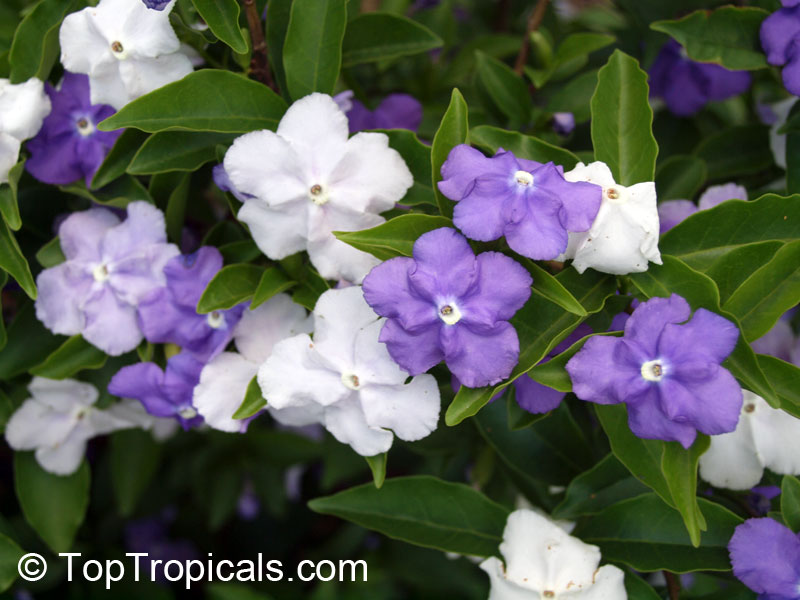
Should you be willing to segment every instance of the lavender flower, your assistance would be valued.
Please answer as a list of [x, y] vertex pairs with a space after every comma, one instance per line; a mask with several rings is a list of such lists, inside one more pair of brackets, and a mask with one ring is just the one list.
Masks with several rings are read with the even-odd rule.
[[759, 353], [773, 356], [800, 367], [800, 336], [795, 336], [794, 332], [791, 325], [791, 320], [794, 310], [790, 310], [781, 317], [772, 328], [764, 335], [751, 343], [753, 350]]
[[138, 363], [124, 367], [114, 375], [108, 387], [109, 393], [119, 397], [136, 399], [140, 401], [150, 415], [161, 417], [171, 417], [177, 419], [184, 429], [188, 429], [203, 422], [192, 402], [194, 388], [199, 381], [201, 371], [204, 365], [189, 353], [182, 352], [168, 359], [165, 371], [153, 362]]
[[66, 72], [57, 90], [48, 83], [44, 86], [52, 104], [52, 111], [45, 119], [39, 132], [27, 145], [31, 155], [25, 167], [34, 177], [43, 182], [57, 185], [68, 184], [83, 178], [88, 186], [98, 168], [122, 131], [103, 132], [96, 129], [97, 124], [115, 112], [111, 106], [91, 103], [88, 76]]
[[800, 598], [800, 536], [794, 533], [788, 528], [770, 518], [749, 519], [737, 527], [728, 545], [734, 575], [752, 590], [766, 596], [760, 596], [765, 600], [795, 600]]
[[586, 182], [568, 182], [564, 179], [563, 170], [552, 163], [542, 164], [530, 160], [518, 159], [512, 153], [501, 150], [491, 158], [464, 144], [454, 147], [442, 168], [443, 180], [437, 186], [445, 196], [458, 202], [454, 211], [454, 223], [468, 238], [483, 241], [492, 241], [504, 235], [509, 247], [520, 254], [538, 260], [553, 260], [567, 249], [568, 231], [577, 232], [589, 230], [599, 209], [602, 197], [602, 187]]
[[406, 129], [416, 132], [422, 120], [422, 104], [413, 97], [407, 94], [389, 94], [372, 112], [362, 103], [355, 99], [351, 101], [351, 108], [346, 112], [349, 123], [349, 130], [351, 135], [360, 131], [374, 129]]
[[559, 112], [553, 114], [553, 123], [552, 125], [554, 132], [562, 136], [569, 136], [575, 128], [575, 118], [572, 112]]
[[572, 380], [574, 393], [583, 400], [604, 404], [627, 403], [629, 427], [638, 437], [680, 442], [686, 449], [692, 444], [698, 431], [711, 435], [732, 432], [736, 427], [742, 405], [742, 391], [735, 378], [719, 364], [732, 352], [739, 335], [736, 325], [701, 307], [690, 320], [691, 309], [683, 298], [674, 294], [669, 298], [654, 298], [639, 305], [626, 323], [623, 338], [598, 336], [591, 338], [567, 364], [566, 368]]
[[795, 1], [790, 2], [784, 1], [782, 7], [764, 20], [761, 25], [760, 34], [761, 44], [766, 54], [767, 62], [772, 65], [783, 66], [782, 77], [785, 88], [794, 95], [800, 95], [800, 54], [798, 50], [800, 46], [800, 5]]
[[212, 170], [212, 177], [215, 184], [221, 191], [230, 193], [238, 200], [243, 203], [250, 199], [256, 198], [253, 195], [240, 192], [233, 184], [223, 164], [217, 164]]
[[166, 286], [153, 290], [138, 303], [139, 323], [145, 338], [153, 343], [173, 343], [194, 354], [202, 362], [206, 362], [224, 350], [232, 338], [234, 327], [238, 322], [246, 305], [241, 304], [229, 310], [215, 311], [208, 314], [198, 314], [196, 309], [198, 301], [209, 282], [222, 267], [223, 257], [215, 247], [204, 246], [192, 254], [173, 257], [165, 266]]
[[170, 4], [171, 0], [142, 0], [147, 8], [159, 11], [162, 11]]
[[385, 343], [393, 359], [412, 376], [421, 373], [443, 360], [458, 380], [469, 388], [493, 384], [509, 376], [518, 359], [519, 343], [515, 329], [508, 321], [530, 297], [532, 278], [522, 266], [509, 257], [497, 252], [485, 252], [476, 257], [465, 238], [453, 229], [441, 228], [421, 235], [414, 244], [413, 258], [401, 257], [394, 258], [374, 268], [364, 280], [364, 295], [367, 302], [378, 314], [387, 318], [380, 335], [380, 341]]
[[663, 98], [669, 110], [677, 116], [689, 116], [698, 112], [710, 101], [721, 101], [744, 92], [750, 87], [751, 77], [747, 71], [732, 71], [715, 64], [698, 63], [689, 59], [681, 45], [671, 39], [662, 48], [650, 70], [650, 95]]
[[712, 208], [730, 199], [748, 199], [747, 189], [734, 183], [721, 184], [723, 185], [710, 186], [700, 197], [697, 206], [692, 201], [680, 199], [663, 202], [658, 205], [658, 211], [660, 222], [660, 233], [664, 233], [698, 211]]
[[143, 340], [138, 322], [136, 306], [141, 299], [154, 289], [165, 285], [164, 265], [179, 252], [176, 246], [166, 243], [164, 214], [148, 203], [139, 201], [127, 205], [127, 220], [121, 222], [110, 210], [98, 208], [71, 214], [59, 227], [60, 243], [66, 262], [40, 272], [37, 281], [39, 293], [36, 303], [36, 315], [53, 333], [68, 335], [82, 334], [85, 339], [113, 357], [132, 350]]

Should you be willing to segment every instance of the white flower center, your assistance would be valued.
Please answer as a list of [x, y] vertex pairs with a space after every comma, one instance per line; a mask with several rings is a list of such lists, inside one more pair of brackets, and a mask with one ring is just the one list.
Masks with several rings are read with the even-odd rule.
[[219, 311], [213, 311], [207, 315], [207, 321], [208, 325], [214, 329], [218, 329], [222, 327], [225, 323], [224, 315]]
[[661, 360], [659, 358], [654, 360], [648, 361], [642, 364], [641, 369], [641, 374], [644, 379], [648, 381], [659, 382], [665, 374], [666, 369]]
[[754, 403], [746, 403], [744, 407], [744, 411], [747, 413], [752, 413], [755, 411], [756, 407]]
[[544, 598], [555, 598], [555, 592], [549, 590], [545, 590], [542, 595], [543, 595]]
[[462, 315], [457, 306], [451, 302], [440, 307], [438, 313], [440, 319], [448, 325], [453, 325], [461, 319]]
[[356, 390], [360, 389], [361, 382], [359, 378], [356, 374], [350, 373], [346, 373], [341, 376], [341, 380], [343, 384], [347, 388], [352, 390]]
[[604, 194], [607, 199], [612, 203], [617, 204], [622, 204], [628, 201], [628, 196], [626, 188], [619, 186], [604, 189]]
[[309, 197], [313, 203], [319, 206], [323, 205], [328, 202], [329, 198], [328, 195], [328, 191], [323, 185], [319, 184], [313, 184], [309, 190]]
[[86, 137], [94, 133], [95, 129], [94, 125], [88, 118], [82, 117], [76, 121], [76, 127], [78, 131], [81, 136]]
[[515, 173], [514, 177], [518, 185], [526, 187], [530, 186], [534, 183], [534, 178], [532, 174], [526, 171], [519, 170]]
[[100, 264], [95, 266], [92, 272], [92, 274], [95, 280], [100, 283], [104, 282], [109, 279], [110, 275], [110, 270], [106, 264]]
[[119, 60], [123, 60], [127, 58], [128, 54], [126, 50], [121, 42], [116, 40], [110, 44], [110, 48], [112, 52], [113, 56]]
[[196, 417], [198, 413], [196, 409], [190, 405], [179, 410], [178, 414], [185, 420], [190, 420]]

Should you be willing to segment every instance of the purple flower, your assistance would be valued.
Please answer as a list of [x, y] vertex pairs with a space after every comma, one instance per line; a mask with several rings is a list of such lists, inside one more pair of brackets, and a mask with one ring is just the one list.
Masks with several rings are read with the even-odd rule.
[[154, 289], [165, 285], [164, 265], [179, 252], [176, 246], [166, 243], [164, 213], [146, 202], [138, 201], [127, 205], [127, 220], [121, 222], [109, 209], [97, 208], [71, 214], [59, 227], [60, 245], [66, 258], [65, 262], [41, 272], [37, 278], [38, 296], [36, 303], [37, 318], [53, 333], [67, 335], [82, 334], [85, 339], [108, 354], [114, 356], [133, 350], [143, 338], [138, 322], [136, 306], [141, 299]]
[[182, 352], [168, 359], [165, 371], [153, 362], [138, 363], [124, 367], [115, 374], [108, 385], [108, 393], [124, 398], [132, 398], [140, 401], [149, 414], [160, 417], [176, 418], [185, 430], [204, 422], [192, 403], [193, 391], [198, 382], [204, 364], [188, 353]]
[[146, 7], [153, 10], [162, 11], [169, 5], [171, 0], [142, 0]]
[[173, 343], [194, 354], [201, 362], [206, 362], [224, 350], [232, 337], [234, 327], [239, 320], [245, 307], [241, 304], [229, 310], [217, 311], [207, 314], [198, 314], [196, 308], [200, 297], [213, 276], [222, 268], [223, 257], [215, 247], [204, 246], [192, 254], [173, 257], [165, 266], [166, 286], [154, 290], [141, 299], [138, 305], [139, 323], [145, 338], [153, 343]]
[[715, 64], [699, 63], [689, 59], [681, 45], [671, 39], [662, 48], [649, 72], [651, 96], [663, 98], [669, 110], [677, 116], [689, 116], [698, 112], [710, 101], [721, 101], [744, 92], [750, 87], [751, 75], [745, 71], [732, 71]]
[[214, 182], [221, 191], [231, 193], [235, 198], [241, 202], [254, 198], [256, 196], [239, 191], [233, 184], [223, 164], [217, 164], [212, 170], [212, 176]]
[[769, 518], [749, 519], [737, 527], [728, 545], [734, 575], [755, 592], [766, 595], [761, 597], [765, 600], [794, 600], [800, 598], [800, 537], [785, 526]]
[[384, 342], [392, 358], [411, 375], [422, 373], [443, 360], [454, 375], [468, 388], [494, 384], [507, 377], [518, 361], [519, 343], [515, 329], [508, 321], [530, 297], [532, 278], [522, 266], [509, 257], [497, 252], [485, 252], [476, 257], [465, 238], [453, 229], [441, 228], [424, 234], [414, 243], [413, 258], [399, 257], [391, 259], [372, 269], [363, 282], [364, 297], [376, 313], [387, 318], [378, 340]]
[[567, 249], [568, 231], [579, 232], [588, 230], [598, 212], [602, 198], [602, 187], [588, 182], [566, 182], [562, 169], [551, 162], [546, 164], [516, 158], [513, 153], [500, 150], [494, 157], [488, 158], [477, 150], [462, 144], [453, 148], [441, 171], [444, 179], [438, 185], [441, 192], [449, 198], [458, 202], [454, 211], [454, 223], [470, 239], [485, 241], [495, 240], [504, 235], [510, 248], [522, 255], [539, 260], [553, 260]]
[[783, 7], [772, 14], [762, 22], [760, 32], [761, 45], [765, 52], [768, 64], [778, 66], [783, 66], [782, 77], [785, 88], [794, 95], [800, 95], [800, 43], [800, 3], [793, 1], [791, 2], [783, 2]]
[[686, 449], [692, 444], [698, 431], [711, 435], [732, 432], [736, 427], [743, 402], [741, 388], [731, 374], [719, 364], [732, 352], [740, 333], [735, 325], [716, 314], [701, 308], [690, 319], [691, 310], [685, 299], [674, 294], [669, 298], [653, 298], [639, 305], [626, 323], [623, 338], [599, 336], [591, 338], [565, 366], [572, 380], [574, 393], [583, 400], [604, 404], [627, 403], [630, 429], [641, 438], [680, 442]]
[[103, 132], [96, 129], [97, 124], [115, 112], [111, 106], [91, 103], [88, 76], [66, 72], [58, 89], [47, 83], [45, 89], [51, 101], [52, 111], [45, 119], [37, 135], [27, 143], [31, 156], [26, 163], [27, 170], [37, 179], [48, 184], [69, 184], [84, 177], [87, 185], [122, 131]]
[[664, 233], [698, 211], [712, 208], [730, 199], [748, 199], [747, 189], [734, 183], [728, 183], [709, 187], [700, 197], [697, 205], [687, 199], [671, 200], [660, 203], [658, 207], [660, 226], [660, 233]]
[[[542, 384], [534, 380], [526, 374], [514, 380], [515, 398], [520, 407], [533, 414], [540, 414], [548, 412], [558, 407], [566, 394]], [[592, 333], [592, 328], [582, 322], [578, 327], [553, 349], [542, 362], [546, 362], [563, 351], [582, 338]]]
[[368, 110], [359, 100], [352, 100], [350, 109], [346, 112], [349, 123], [349, 130], [351, 135], [359, 131], [375, 129], [406, 129], [416, 132], [422, 120], [422, 104], [413, 97], [407, 94], [390, 94], [372, 111]]
[[768, 512], [772, 509], [772, 500], [781, 494], [781, 488], [777, 486], [756, 486], [751, 489], [751, 492], [746, 499], [747, 505], [759, 514], [766, 516]]
[[567, 112], [559, 112], [553, 114], [553, 130], [558, 134], [562, 136], [567, 136], [575, 129], [575, 119], [573, 113]]

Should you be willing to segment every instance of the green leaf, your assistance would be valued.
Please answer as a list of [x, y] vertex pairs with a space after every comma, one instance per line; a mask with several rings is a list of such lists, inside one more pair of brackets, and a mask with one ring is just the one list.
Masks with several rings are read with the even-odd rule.
[[283, 49], [291, 12], [292, 0], [272, 0], [267, 3], [266, 28], [266, 40], [268, 48], [268, 55], [275, 80], [283, 94], [284, 98], [289, 99], [283, 60]]
[[730, 70], [753, 70], [768, 67], [762, 50], [759, 35], [761, 24], [770, 13], [760, 8], [725, 6], [712, 11], [698, 10], [680, 19], [658, 21], [651, 24], [651, 29], [665, 33], [671, 36], [684, 46], [689, 57], [695, 61], [716, 63]]
[[27, 261], [24, 256], [13, 234], [5, 223], [5, 220], [0, 220], [0, 269], [2, 269], [12, 276], [18, 282], [20, 286], [31, 299], [35, 299], [37, 294], [36, 286]]
[[659, 594], [647, 583], [641, 578], [631, 572], [625, 572], [625, 584], [627, 595], [627, 600], [661, 600]]
[[58, 237], [55, 237], [39, 249], [35, 256], [40, 265], [45, 268], [49, 268], [57, 265], [63, 263], [66, 259], [60, 247], [60, 241]]
[[461, 554], [487, 557], [498, 554], [498, 547], [509, 511], [467, 485], [448, 482], [428, 476], [413, 476], [388, 479], [379, 491], [372, 483], [355, 487], [330, 496], [315, 499], [309, 502], [309, 507], [315, 512], [337, 516], [386, 535], [413, 544]]
[[259, 284], [264, 268], [250, 264], [235, 264], [223, 267], [212, 279], [204, 291], [198, 303], [197, 308], [198, 313], [205, 314], [217, 310], [226, 310], [252, 297]]
[[348, 22], [342, 46], [342, 67], [348, 67], [363, 63], [382, 61], [425, 52], [442, 46], [443, 42], [437, 35], [419, 23], [402, 16], [379, 12], [361, 13]]
[[478, 80], [495, 105], [515, 124], [526, 124], [530, 119], [532, 104], [527, 83], [509, 67], [504, 63], [480, 51], [476, 51], [476, 63]]
[[742, 519], [720, 505], [701, 498], [697, 501], [707, 521], [708, 529], [699, 548], [692, 547], [690, 538], [682, 524], [680, 515], [653, 494], [645, 494], [610, 506], [591, 518], [582, 521], [573, 534], [586, 542], [600, 546], [604, 561], [622, 562], [637, 570], [646, 572], [664, 570], [679, 573], [698, 571], [729, 571], [731, 567], [727, 546], [736, 526], [742, 523]]
[[26, 520], [52, 550], [56, 553], [68, 551], [72, 545], [76, 533], [84, 519], [89, 502], [90, 474], [88, 464], [84, 460], [76, 472], [67, 476], [53, 475], [43, 470], [36, 461], [33, 453], [16, 452], [14, 458], [14, 470], [16, 494]]
[[22, 20], [16, 30], [9, 54], [9, 61], [11, 66], [10, 79], [12, 84], [21, 83], [33, 77], [46, 80], [58, 56], [58, 31], [64, 16], [75, 9], [77, 3], [73, 0], [41, 0]]
[[27, 302], [21, 309], [7, 331], [8, 343], [0, 352], [0, 380], [8, 380], [27, 371], [32, 367], [40, 363], [61, 344], [61, 338], [54, 335], [48, 331], [36, 317], [33, 302]]
[[578, 157], [568, 150], [553, 145], [538, 138], [485, 125], [481, 125], [470, 130], [470, 142], [475, 145], [494, 154], [500, 148], [513, 152], [516, 157], [532, 160], [543, 163], [552, 161], [568, 170], [573, 168], [579, 161]]
[[214, 69], [203, 69], [194, 72], [175, 82], [166, 85], [129, 103], [116, 113], [98, 124], [98, 130], [109, 131], [124, 127], [133, 127], [150, 133], [168, 130], [204, 131], [228, 133], [243, 133], [263, 129], [274, 130], [287, 107], [285, 101], [264, 85], [232, 72]]
[[216, 161], [216, 145], [221, 144], [228, 145], [235, 139], [235, 134], [223, 133], [201, 132], [165, 131], [151, 135], [139, 149], [127, 168], [127, 172], [136, 175], [160, 173], [171, 171], [194, 171], [207, 162]]
[[123, 131], [96, 172], [90, 186], [92, 190], [102, 188], [124, 174], [141, 146], [148, 138], [147, 134], [137, 129], [130, 128]]
[[111, 437], [110, 456], [113, 488], [120, 516], [129, 517], [133, 514], [141, 498], [157, 471], [162, 457], [162, 446], [155, 441], [150, 432], [135, 429], [116, 432]]
[[340, 240], [358, 249], [371, 254], [382, 260], [386, 260], [399, 256], [412, 256], [413, 246], [416, 240], [423, 234], [442, 227], [453, 227], [451, 220], [445, 217], [412, 213], [393, 218], [388, 221], [370, 229], [352, 232], [344, 232], [334, 231], [333, 234]]
[[549, 113], [562, 112], [572, 112], [577, 123], [582, 123], [590, 120], [591, 114], [591, 100], [596, 89], [599, 70], [593, 69], [573, 78], [568, 81], [550, 97], [545, 108]]
[[447, 159], [450, 152], [456, 145], [468, 143], [469, 137], [468, 110], [466, 102], [458, 89], [454, 88], [452, 92], [450, 103], [441, 121], [433, 140], [431, 153], [432, 171], [432, 187], [435, 193], [440, 212], [445, 217], [452, 217], [454, 202], [445, 197], [438, 189], [437, 183], [441, 180], [441, 167]]
[[133, 201], [142, 200], [152, 203], [152, 199], [148, 191], [137, 179], [132, 176], [126, 174], [115, 179], [109, 184], [102, 188], [95, 190], [89, 190], [82, 179], [68, 185], [58, 186], [64, 192], [78, 196], [103, 205], [119, 208], [123, 208]]
[[23, 159], [11, 168], [8, 173], [8, 182], [4, 184], [0, 184], [0, 212], [7, 226], [11, 229], [15, 231], [19, 230], [22, 224], [18, 204], [18, 186], [19, 180], [24, 170], [25, 159]]
[[563, 308], [569, 312], [579, 316], [587, 316], [587, 311], [559, 281], [558, 279], [529, 259], [521, 259], [517, 262], [521, 262], [533, 277], [533, 291], [537, 293]]
[[264, 398], [259, 384], [257, 380], [257, 376], [253, 376], [248, 385], [246, 391], [245, 396], [241, 404], [232, 417], [234, 419], [246, 419], [256, 414], [266, 406], [267, 402]]
[[710, 447], [710, 439], [707, 435], [698, 434], [696, 441], [688, 450], [683, 448], [678, 442], [667, 442], [663, 444], [663, 451], [661, 466], [663, 474], [671, 493], [673, 503], [681, 514], [693, 546], [699, 547], [701, 539], [701, 532], [708, 528], [697, 501], [697, 471], [699, 457]]
[[191, 0], [197, 11], [215, 36], [239, 54], [243, 54], [248, 51], [249, 45], [239, 25], [239, 3], [235, 0]]
[[[737, 125], [712, 134], [704, 138], [694, 151], [694, 155], [706, 161], [708, 180], [721, 180], [737, 179], [747, 175], [755, 174], [767, 169], [773, 164], [772, 155], [769, 144], [769, 128], [763, 125], [754, 124], [750, 125]], [[736, 152], [731, 151], [732, 146], [736, 148]]]
[[277, 294], [285, 291], [295, 286], [298, 283], [288, 278], [277, 267], [270, 267], [265, 270], [259, 282], [250, 304], [250, 310], [254, 309], [268, 300]]
[[185, 218], [186, 208], [190, 191], [191, 177], [191, 173], [182, 173], [178, 183], [169, 195], [165, 212], [165, 216], [166, 228], [169, 240], [174, 243], [180, 245], [182, 240], [183, 228]]
[[294, 101], [314, 92], [332, 94], [338, 77], [342, 61], [342, 46], [347, 20], [347, 8], [345, 0], [293, 0], [289, 22], [283, 49], [283, 62], [289, 94]]
[[104, 367], [107, 357], [105, 353], [89, 343], [80, 335], [76, 335], [69, 338], [56, 350], [52, 353], [41, 363], [30, 369], [30, 374], [51, 379], [63, 379], [71, 376], [85, 369], [98, 369]]
[[386, 452], [375, 456], [365, 457], [373, 476], [373, 482], [377, 490], [380, 489], [385, 482], [388, 453]]
[[584, 32], [571, 34], [560, 43], [551, 62], [546, 69], [531, 70], [532, 80], [536, 88], [541, 88], [550, 78], [557, 79], [575, 72], [588, 63], [588, 55], [615, 42], [615, 37], [605, 34]]
[[707, 169], [704, 161], [699, 157], [688, 155], [674, 155], [665, 160], [658, 166], [655, 177], [656, 188], [659, 201], [675, 199], [683, 199], [692, 200], [704, 184], [707, 177]]
[[790, 475], [785, 475], [782, 481], [780, 498], [782, 515], [784, 520], [791, 530], [796, 533], [800, 532], [800, 480]]
[[628, 186], [642, 182], [654, 181], [656, 159], [658, 152], [658, 146], [652, 132], [653, 113], [649, 103], [649, 91], [646, 72], [640, 69], [637, 60], [616, 49], [607, 64], [599, 70], [597, 87], [591, 101], [591, 134], [596, 160], [605, 162], [610, 168], [618, 185]]
[[0, 593], [4, 592], [9, 589], [18, 576], [18, 563], [25, 553], [13, 540], [5, 535], [0, 534]]
[[256, 591], [246, 585], [229, 583], [211, 583], [206, 587], [207, 593], [206, 599], [211, 600], [272, 600], [272, 597]]
[[[400, 153], [412, 174], [416, 184], [421, 184], [433, 195], [431, 185], [432, 178], [431, 171], [431, 147], [422, 143], [414, 132], [404, 129], [394, 129], [392, 130], [377, 130], [386, 134], [389, 138], [389, 146]], [[400, 202], [408, 205], [407, 197]]]
[[796, 383], [800, 378], [800, 368], [794, 365], [771, 356], [756, 354], [759, 365], [781, 400], [780, 404], [782, 409], [800, 418], [800, 387]]

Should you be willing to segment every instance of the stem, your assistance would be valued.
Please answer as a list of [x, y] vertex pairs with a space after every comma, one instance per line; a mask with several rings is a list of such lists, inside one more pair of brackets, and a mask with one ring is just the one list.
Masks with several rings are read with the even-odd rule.
[[663, 573], [665, 577], [670, 600], [678, 600], [680, 592], [680, 585], [678, 580], [673, 573], [672, 573], [664, 569]]
[[535, 8], [528, 20], [524, 39], [515, 63], [514, 70], [518, 75], [522, 75], [524, 67], [527, 61], [530, 50], [531, 42], [531, 34], [538, 29], [544, 17], [549, 0], [538, 0]]
[[253, 50], [250, 67], [251, 75], [257, 80], [265, 84], [277, 93], [278, 90], [272, 77], [267, 54], [267, 46], [264, 35], [263, 26], [255, 4], [255, 0], [242, 0], [245, 8], [252, 44]]
[[380, 6], [380, 0], [361, 0], [360, 9], [361, 13], [375, 12], [375, 11], [379, 10]]

